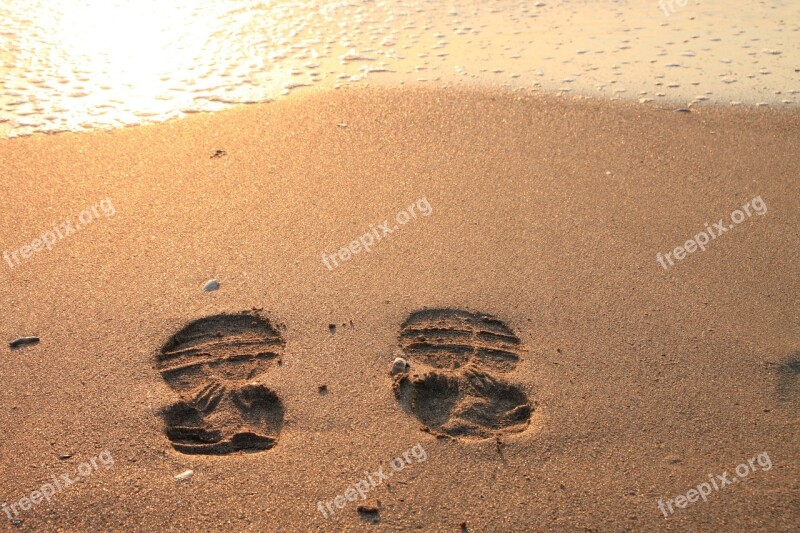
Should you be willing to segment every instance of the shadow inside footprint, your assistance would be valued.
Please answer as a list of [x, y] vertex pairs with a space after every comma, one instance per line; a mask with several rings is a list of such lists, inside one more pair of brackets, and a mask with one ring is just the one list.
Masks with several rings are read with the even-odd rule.
[[524, 390], [495, 376], [513, 370], [524, 351], [521, 341], [507, 325], [491, 315], [454, 309], [432, 309], [413, 313], [403, 324], [398, 340], [405, 357], [411, 361], [412, 376], [406, 371], [395, 376], [394, 385], [395, 395], [403, 408], [414, 415], [432, 432], [455, 437], [489, 438], [500, 433], [522, 431], [528, 426], [533, 410]]
[[484, 427], [494, 429], [499, 429], [521, 423], [527, 422], [531, 415], [531, 407], [524, 392], [518, 387], [501, 381], [486, 373], [471, 369], [466, 375], [469, 386], [468, 398], [472, 399], [454, 414], [459, 417]]
[[188, 454], [223, 454], [266, 450], [275, 445], [283, 423], [284, 409], [280, 398], [267, 387], [250, 381], [262, 373], [281, 357], [284, 344], [283, 339], [267, 320], [254, 313], [217, 315], [192, 322], [178, 332], [166, 343], [157, 356], [157, 366], [167, 383], [180, 394], [181, 399], [161, 412], [165, 422], [165, 433], [176, 450]]
[[410, 378], [406, 376], [398, 382], [398, 396], [403, 407], [414, 414], [427, 426], [434, 429], [441, 427], [450, 417], [459, 395], [458, 381], [442, 374], [429, 373], [420, 378]]

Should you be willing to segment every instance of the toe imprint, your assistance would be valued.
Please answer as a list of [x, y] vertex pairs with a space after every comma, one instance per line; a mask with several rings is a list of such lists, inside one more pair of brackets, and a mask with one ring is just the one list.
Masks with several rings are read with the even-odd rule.
[[451, 309], [433, 309], [420, 311], [413, 314], [406, 320], [401, 329], [400, 344], [407, 356], [430, 366], [445, 369], [456, 369], [472, 363], [501, 372], [512, 371], [521, 355], [521, 341], [505, 323], [490, 315]]

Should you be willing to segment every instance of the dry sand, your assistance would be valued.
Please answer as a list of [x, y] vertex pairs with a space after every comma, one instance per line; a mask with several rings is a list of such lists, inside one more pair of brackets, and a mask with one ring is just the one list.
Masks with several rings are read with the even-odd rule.
[[[281, 101], [137, 129], [0, 140], [3, 248], [10, 252], [107, 197], [115, 210], [11, 269], [4, 260], [0, 329], [4, 340], [35, 334], [42, 342], [0, 356], [0, 484], [3, 502], [14, 503], [61, 473], [75, 477], [80, 464], [107, 450], [115, 461], [18, 516], [22, 530], [157, 530], [210, 531], [409, 530], [442, 531], [797, 530], [800, 525], [798, 242], [800, 123], [796, 112], [705, 107], [687, 114], [661, 108], [496, 91], [372, 89], [293, 95]], [[159, 411], [179, 399], [157, 370], [157, 354], [170, 336], [194, 319], [258, 308], [285, 340], [281, 360], [255, 379], [280, 397], [285, 417], [273, 449], [219, 456], [182, 454], [171, 447]], [[519, 362], [501, 376], [526, 394], [534, 410], [524, 431], [487, 438], [436, 438], [397, 403], [389, 371], [398, 349], [401, 326], [411, 313], [425, 308], [450, 308], [492, 314], [509, 326], [521, 341]], [[418, 443], [426, 455], [369, 492], [368, 498], [380, 501], [379, 524], [371, 526], [351, 501], [331, 519], [324, 518], [316, 502], [328, 502]], [[666, 270], [655, 259], [759, 195], [767, 209]], [[331, 271], [321, 260], [424, 196], [432, 209]], [[656, 502], [682, 493], [767, 451], [772, 464], [665, 518]], [[218, 291], [201, 290], [212, 277], [221, 281]], [[191, 468], [191, 479], [174, 479]]]

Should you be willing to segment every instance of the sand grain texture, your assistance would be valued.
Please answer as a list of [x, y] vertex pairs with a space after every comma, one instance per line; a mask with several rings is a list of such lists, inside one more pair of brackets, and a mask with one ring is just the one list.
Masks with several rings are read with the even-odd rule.
[[[105, 197], [112, 199], [117, 214], [94, 222], [14, 269], [2, 264], [0, 330], [7, 343], [26, 334], [40, 336], [40, 343], [0, 355], [0, 485], [4, 502], [14, 501], [107, 448], [116, 462], [21, 515], [23, 530], [101, 531], [112, 530], [252, 531], [393, 530], [457, 531], [465, 521], [470, 531], [791, 530], [800, 527], [800, 403], [795, 354], [800, 351], [798, 245], [800, 120], [795, 112], [707, 107], [686, 114], [667, 109], [496, 91], [377, 89], [295, 95], [278, 102], [133, 129], [0, 140], [2, 246], [12, 250]], [[258, 308], [286, 341], [281, 365], [273, 365], [256, 379], [280, 399], [285, 413], [279, 439], [269, 451], [221, 456], [187, 455], [172, 449], [159, 412], [177, 399], [158, 371], [155, 357], [170, 337], [194, 319]], [[525, 347], [510, 377], [535, 406], [527, 429], [495, 439], [436, 439], [396, 402], [389, 373], [404, 320], [416, 310], [450, 308], [490, 314], [507, 324]], [[333, 523], [316, 509], [418, 442], [427, 452], [426, 462], [410, 465], [368, 495], [380, 502], [380, 523], [371, 525], [351, 502]], [[759, 194], [769, 210], [751, 218], [665, 272], [654, 259]], [[766, 450], [775, 465], [665, 518], [656, 505]], [[433, 209], [330, 271], [321, 260], [424, 196]], [[212, 277], [222, 284], [216, 292], [200, 290]], [[193, 477], [178, 484], [174, 477], [191, 468]]]

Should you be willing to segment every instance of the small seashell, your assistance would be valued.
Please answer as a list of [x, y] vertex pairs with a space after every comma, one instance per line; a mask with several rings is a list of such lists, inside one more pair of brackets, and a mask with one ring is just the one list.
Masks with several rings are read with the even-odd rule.
[[194, 474], [193, 470], [189, 469], [175, 476], [175, 480], [179, 482], [186, 481], [192, 478], [193, 474]]
[[203, 287], [203, 290], [207, 292], [215, 291], [215, 290], [219, 289], [220, 285], [219, 281], [216, 279], [212, 279], [208, 281], [207, 281]]
[[401, 373], [407, 372], [409, 365], [406, 360], [398, 356], [393, 362], [392, 367], [390, 372], [392, 376]]

